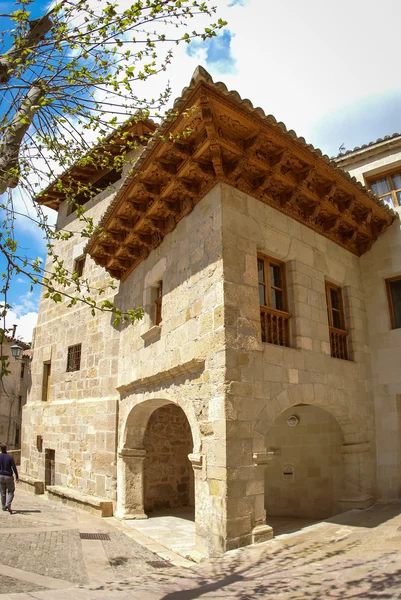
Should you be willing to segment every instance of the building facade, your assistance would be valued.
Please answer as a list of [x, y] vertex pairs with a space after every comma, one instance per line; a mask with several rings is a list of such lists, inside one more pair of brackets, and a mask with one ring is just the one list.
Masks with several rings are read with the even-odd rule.
[[[22, 410], [26, 403], [27, 399], [27, 395], [31, 382], [30, 366], [31, 358], [31, 353], [30, 346], [22, 342], [15, 337], [15, 328], [12, 336], [4, 336], [1, 343], [2, 355], [8, 357], [8, 363], [7, 370], [10, 372], [2, 378], [2, 382], [0, 388], [0, 441], [7, 444], [10, 449], [19, 449], [21, 446], [21, 436]], [[11, 346], [16, 344], [20, 345], [22, 352], [18, 360], [12, 357]]]
[[[401, 492], [401, 348], [401, 260], [400, 256], [401, 244], [401, 231], [397, 219], [365, 255], [361, 257], [362, 278], [367, 308], [375, 410], [377, 457], [378, 499], [399, 499]], [[339, 156], [336, 160], [337, 164], [374, 192], [396, 213], [401, 214], [401, 135], [395, 134]]]
[[[86, 204], [86, 212], [103, 230], [86, 244], [78, 235], [59, 247], [66, 265], [81, 272], [95, 288], [114, 278], [117, 287], [109, 296], [122, 311], [142, 305], [146, 316], [134, 325], [113, 325], [110, 315], [78, 306], [71, 308], [41, 298], [32, 369], [32, 389], [24, 415], [23, 471], [32, 479], [46, 482], [49, 491], [82, 498], [93, 496], [112, 502], [115, 515], [124, 519], [144, 518], [156, 509], [195, 506], [196, 553], [211, 556], [242, 545], [272, 538], [269, 515], [324, 518], [352, 508], [366, 508], [378, 498], [396, 498], [397, 467], [392, 463], [393, 488], [376, 474], [387, 450], [378, 441], [378, 422], [387, 423], [376, 394], [384, 386], [376, 381], [376, 355], [370, 336], [372, 309], [367, 292], [369, 259], [385, 238], [399, 233], [398, 215], [351, 177], [270, 116], [214, 81], [200, 68], [174, 106], [179, 116], [161, 126], [161, 137], [129, 156], [135, 168]], [[78, 231], [81, 225], [63, 197], [50, 187], [40, 200], [58, 211], [58, 226]]]

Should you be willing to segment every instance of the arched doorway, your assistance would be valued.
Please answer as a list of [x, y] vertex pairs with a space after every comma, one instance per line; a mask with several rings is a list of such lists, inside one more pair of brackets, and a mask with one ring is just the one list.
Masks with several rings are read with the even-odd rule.
[[344, 439], [342, 430], [336, 419], [327, 411], [312, 405], [297, 405], [287, 409], [276, 418], [267, 433], [266, 440], [267, 451], [273, 453], [273, 457], [265, 472], [265, 499], [266, 519], [269, 524], [269, 517], [289, 517], [320, 520], [342, 512], [340, 501], [344, 493], [344, 464], [342, 450]]
[[146, 514], [155, 510], [180, 508], [194, 505], [194, 478], [193, 469], [188, 456], [193, 450], [193, 442], [190, 426], [183, 410], [177, 405], [169, 404], [154, 410], [150, 416], [144, 435], [143, 446], [145, 451], [144, 466], [144, 509]]

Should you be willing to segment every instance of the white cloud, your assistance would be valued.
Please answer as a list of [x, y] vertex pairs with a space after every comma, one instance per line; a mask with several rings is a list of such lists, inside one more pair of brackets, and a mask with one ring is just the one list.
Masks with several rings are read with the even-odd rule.
[[[8, 330], [8, 335], [12, 335], [13, 326], [17, 325], [15, 337], [28, 343], [32, 341], [33, 330], [36, 326], [38, 315], [37, 311], [30, 311], [22, 314], [13, 310], [8, 310], [5, 320], [5, 329]], [[4, 322], [2, 318], [1, 328], [4, 326]]]
[[6, 318], [6, 325], [8, 329], [12, 329], [12, 328], [15, 323], [17, 326], [16, 333], [16, 337], [28, 343], [32, 341], [32, 336], [33, 330], [36, 326], [38, 316], [38, 312], [29, 312], [19, 317], [15, 315], [14, 311], [9, 311]]
[[18, 304], [14, 304], [7, 312], [5, 320], [1, 319], [1, 326], [8, 330], [8, 334], [11, 335], [14, 325], [17, 325], [16, 333], [16, 337], [26, 342], [31, 342], [33, 329], [36, 325], [38, 316], [37, 307], [38, 309], [38, 299], [35, 297], [33, 292], [28, 291], [25, 295], [21, 296]]

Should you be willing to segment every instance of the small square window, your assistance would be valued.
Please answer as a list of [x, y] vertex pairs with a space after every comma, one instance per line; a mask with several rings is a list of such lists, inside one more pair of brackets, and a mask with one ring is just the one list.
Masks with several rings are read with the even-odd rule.
[[82, 277], [83, 273], [84, 273], [85, 259], [87, 257], [83, 256], [75, 260], [74, 265], [74, 273], [76, 273], [78, 277]]
[[401, 276], [397, 277], [386, 280], [387, 289], [390, 312], [391, 325], [392, 329], [401, 328]]
[[67, 368], [67, 372], [71, 372], [75, 371], [80, 370], [81, 354], [81, 344], [76, 345], [68, 347]]

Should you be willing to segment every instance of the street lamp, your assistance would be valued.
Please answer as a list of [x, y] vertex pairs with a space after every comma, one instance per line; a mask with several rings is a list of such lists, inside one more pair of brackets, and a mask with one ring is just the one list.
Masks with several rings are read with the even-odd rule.
[[11, 349], [12, 356], [17, 360], [20, 360], [21, 354], [23, 350], [23, 347], [17, 344], [13, 344], [15, 345], [12, 345], [10, 349]]

